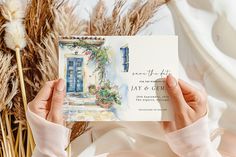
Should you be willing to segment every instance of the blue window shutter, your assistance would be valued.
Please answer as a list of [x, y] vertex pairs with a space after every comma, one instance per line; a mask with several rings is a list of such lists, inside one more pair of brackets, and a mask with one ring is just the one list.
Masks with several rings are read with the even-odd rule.
[[124, 48], [120, 48], [121, 52], [122, 52], [122, 56], [123, 62], [122, 61], [123, 66], [123, 70], [124, 72], [128, 72], [129, 68], [129, 48], [127, 47], [122, 47]]

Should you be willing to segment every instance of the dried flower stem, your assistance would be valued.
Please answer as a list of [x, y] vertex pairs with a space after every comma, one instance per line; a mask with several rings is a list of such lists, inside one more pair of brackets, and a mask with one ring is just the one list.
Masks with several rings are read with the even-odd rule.
[[20, 83], [22, 94], [23, 103], [25, 111], [27, 110], [27, 101], [25, 89], [24, 80], [23, 72], [21, 71], [23, 71], [22, 68], [21, 58], [20, 54], [20, 50], [17, 46], [15, 53], [16, 51], [16, 55], [17, 63], [18, 71], [20, 82]]
[[5, 153], [7, 157], [9, 156], [9, 153], [8, 148], [6, 135], [3, 123], [2, 117], [2, 113], [0, 113], [0, 124], [1, 130], [3, 141], [3, 145], [4, 147], [3, 148], [5, 149]]
[[[24, 110], [27, 111], [27, 101], [25, 89], [24, 79], [22, 67], [20, 52], [20, 50], [17, 46], [15, 53], [16, 51], [16, 57], [17, 61], [18, 71], [20, 82], [22, 98], [23, 100]], [[32, 151], [34, 147], [32, 135], [29, 125], [27, 125], [28, 134], [26, 135], [28, 135], [27, 146], [27, 152], [26, 156], [29, 157], [30, 157], [30, 151]], [[20, 138], [22, 138], [22, 130], [20, 134]], [[20, 125], [19, 129], [21, 130], [22, 127], [21, 128], [21, 124], [18, 125]], [[22, 146], [22, 144], [19, 145]]]
[[20, 131], [22, 131], [18, 128], [16, 140], [14, 150], [15, 153], [18, 157], [17, 151], [18, 153], [17, 147], [18, 149], [19, 143], [19, 139]]
[[25, 154], [23, 142], [23, 140], [22, 136], [23, 138], [22, 131], [23, 133], [22, 129], [22, 125], [23, 124], [19, 123], [19, 131], [20, 129], [19, 134], [19, 156], [24, 157], [25, 157]]
[[8, 116], [8, 112], [5, 112], [5, 118], [7, 129], [8, 134], [9, 138], [9, 142], [10, 146], [9, 148], [11, 152], [11, 154], [15, 157], [14, 147], [12, 146], [14, 146], [13, 139], [14, 141], [12, 134], [11, 123]]

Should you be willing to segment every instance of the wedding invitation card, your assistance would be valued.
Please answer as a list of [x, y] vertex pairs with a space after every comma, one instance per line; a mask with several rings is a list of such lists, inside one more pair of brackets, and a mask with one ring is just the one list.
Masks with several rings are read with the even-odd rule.
[[166, 89], [165, 77], [171, 73], [173, 76], [178, 77], [178, 40], [177, 36], [72, 36], [70, 37], [60, 37], [59, 44], [59, 77], [66, 81], [66, 97], [64, 105], [64, 115], [67, 121], [168, 121], [172, 120], [172, 109]]

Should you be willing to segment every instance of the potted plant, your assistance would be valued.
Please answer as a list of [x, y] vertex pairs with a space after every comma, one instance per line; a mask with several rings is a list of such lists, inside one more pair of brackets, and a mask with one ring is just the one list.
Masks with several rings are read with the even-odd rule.
[[97, 100], [96, 103], [97, 105], [102, 107], [108, 109], [114, 104], [116, 104], [120, 105], [121, 103], [121, 98], [120, 98], [117, 86], [111, 86], [110, 82], [106, 82], [108, 83], [104, 83], [104, 85], [100, 87], [97, 91], [96, 96]]
[[90, 94], [93, 95], [97, 94], [96, 93], [96, 86], [94, 85], [89, 85], [88, 89]]

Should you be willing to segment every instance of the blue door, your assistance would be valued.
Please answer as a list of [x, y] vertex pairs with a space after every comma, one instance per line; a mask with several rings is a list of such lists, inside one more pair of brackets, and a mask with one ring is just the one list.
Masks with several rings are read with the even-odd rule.
[[83, 58], [67, 58], [67, 68], [66, 81], [67, 85], [66, 88], [67, 92], [73, 92], [71, 93], [78, 92], [83, 92]]

